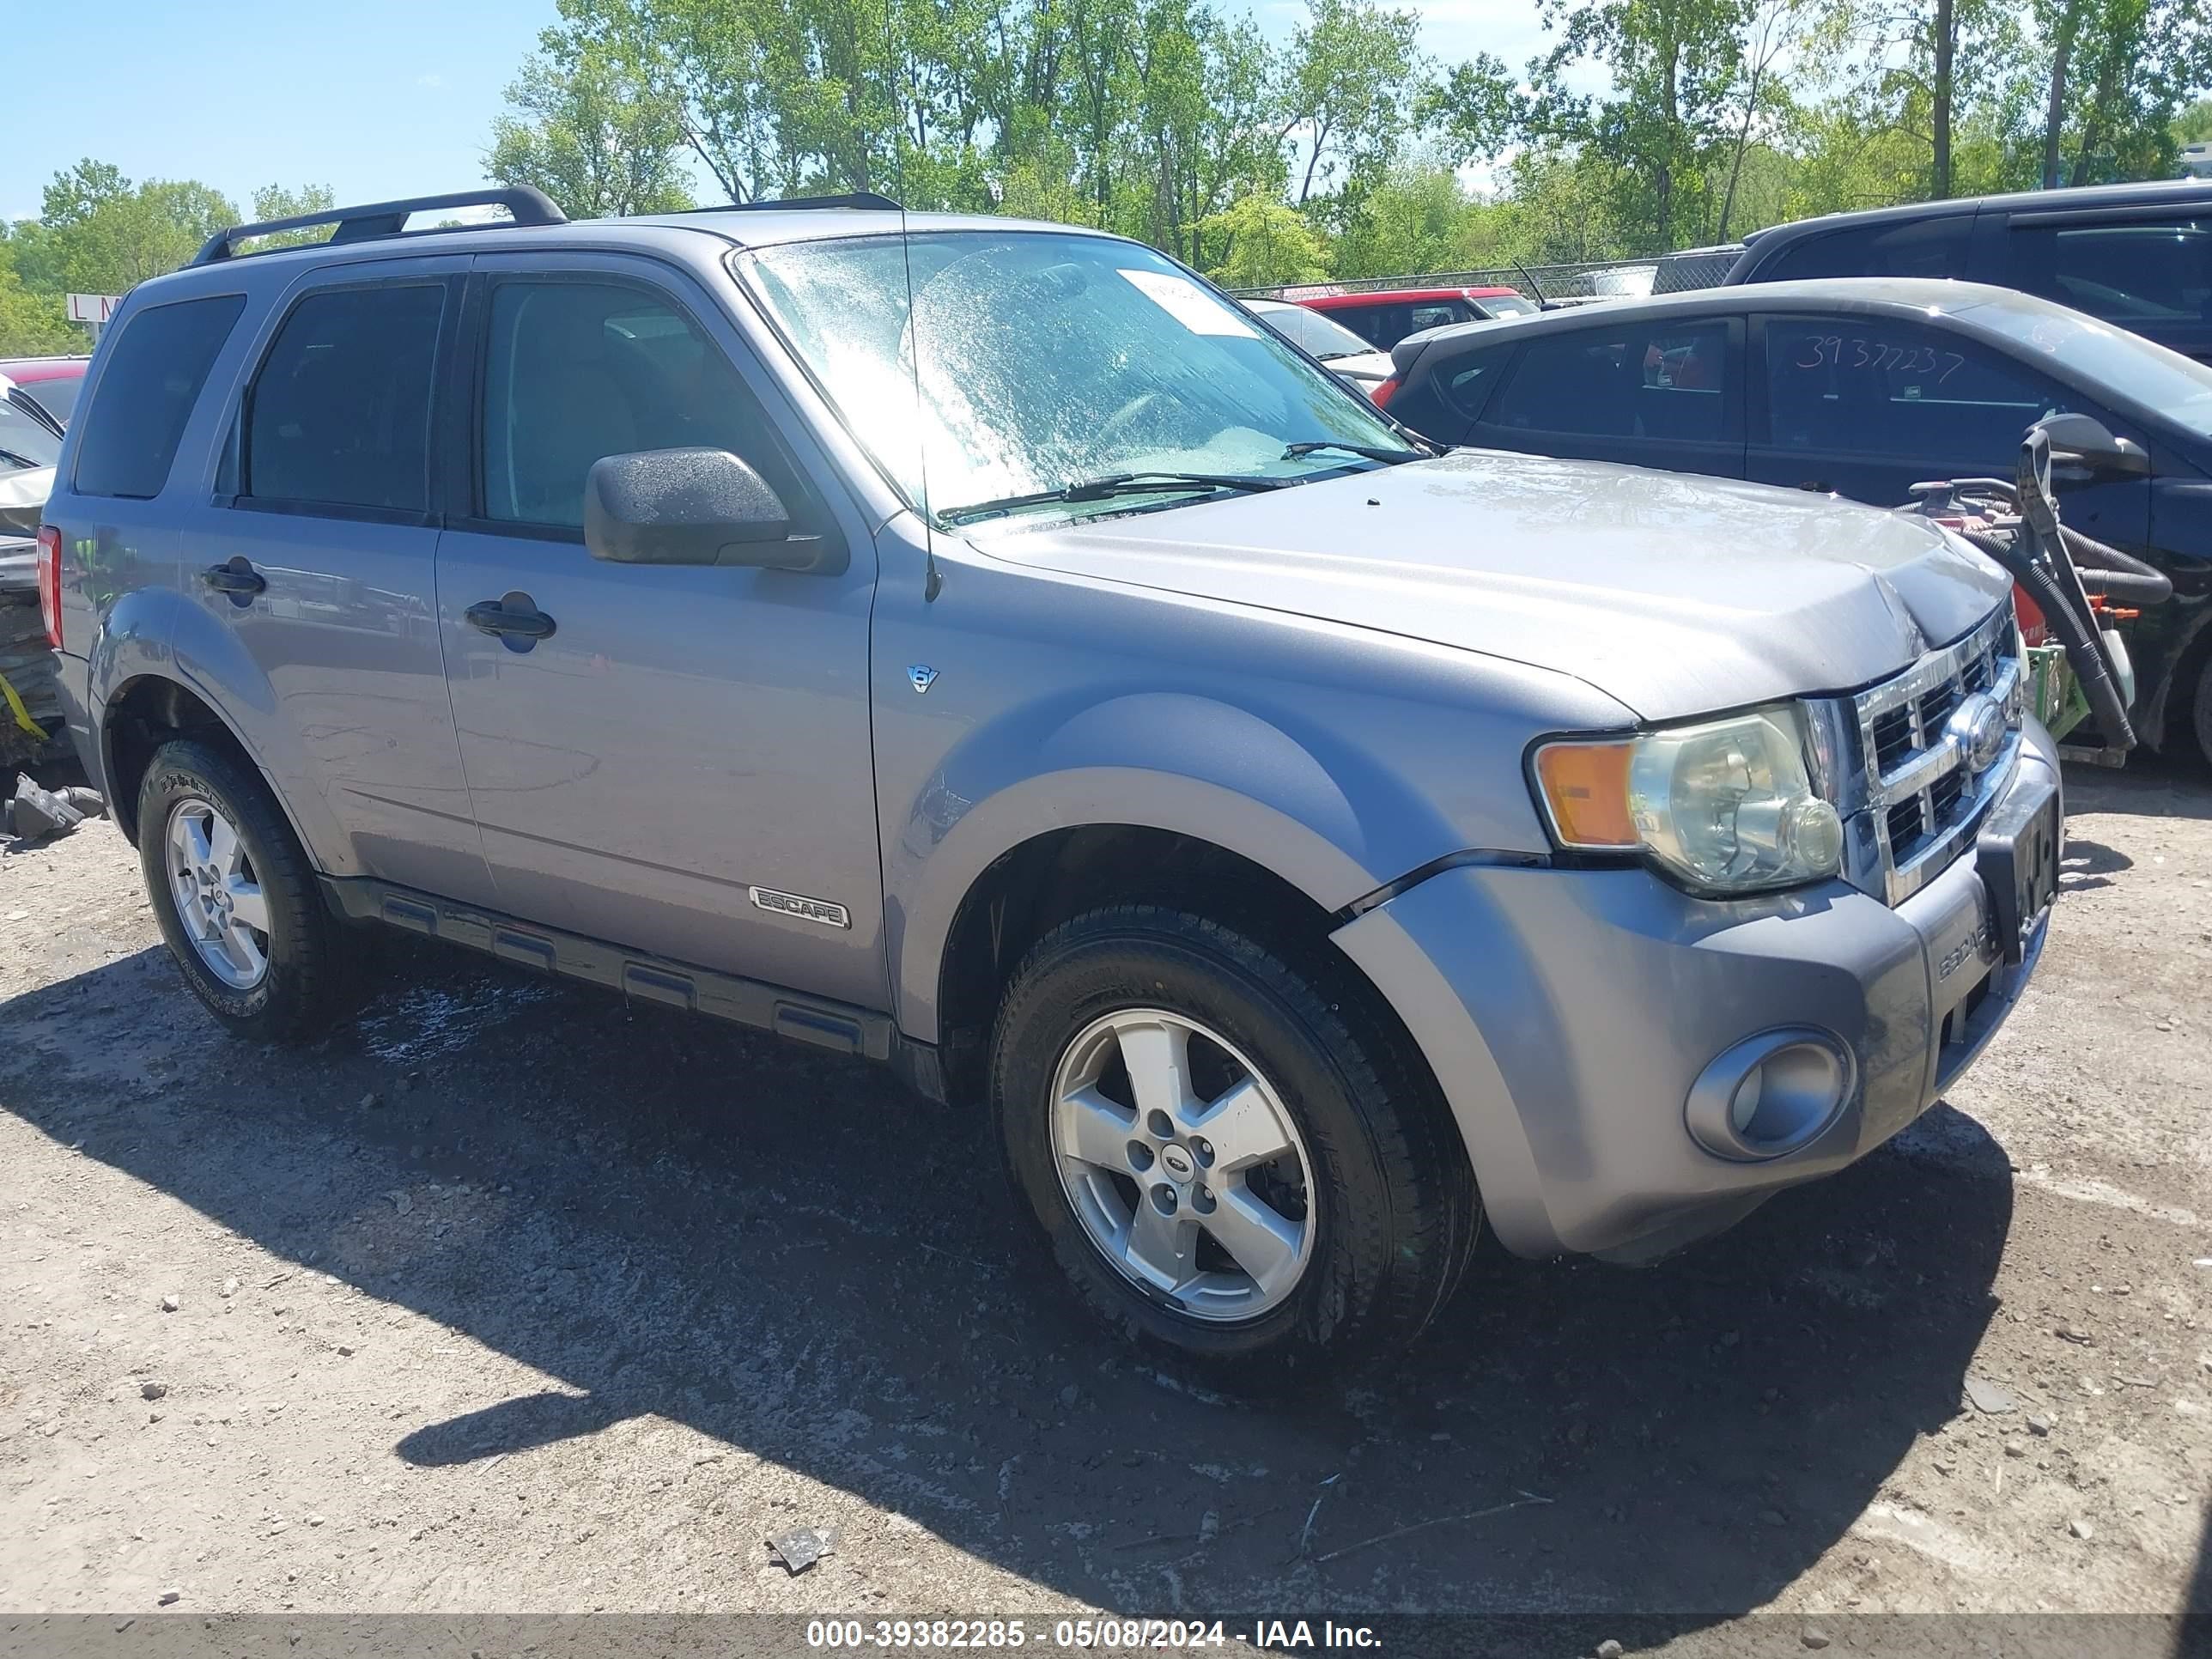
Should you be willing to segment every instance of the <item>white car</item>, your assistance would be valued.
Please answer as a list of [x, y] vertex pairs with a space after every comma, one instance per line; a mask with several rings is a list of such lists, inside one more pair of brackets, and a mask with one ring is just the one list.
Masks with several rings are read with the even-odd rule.
[[1395, 373], [1390, 353], [1375, 349], [1370, 342], [1319, 312], [1295, 303], [1278, 300], [1254, 299], [1243, 301], [1248, 311], [1319, 362], [1357, 391], [1369, 397]]
[[2184, 145], [2179, 154], [2180, 177], [2212, 179], [2212, 139]]

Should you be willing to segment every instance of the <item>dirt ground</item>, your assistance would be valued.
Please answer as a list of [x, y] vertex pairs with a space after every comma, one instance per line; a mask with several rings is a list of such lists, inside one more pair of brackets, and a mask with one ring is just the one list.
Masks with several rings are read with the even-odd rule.
[[[1748, 1613], [2212, 1610], [2206, 1540], [2212, 1439], [2212, 787], [2155, 766], [2071, 777], [2071, 843], [2056, 931], [2033, 993], [1966, 1084], [1893, 1147], [1655, 1269], [1492, 1261], [1412, 1358], [1328, 1397], [1264, 1409], [1195, 1391], [1117, 1352], [1018, 1249], [985, 1123], [908, 1098], [884, 1073], [411, 944], [390, 947], [380, 989], [357, 1021], [311, 1051], [265, 1050], [227, 1039], [191, 1000], [156, 938], [131, 852], [106, 823], [0, 865], [0, 1607], [38, 1613], [779, 1611], [908, 1617], [1094, 1607], [1170, 1615], [1552, 1613], [1661, 1617], [1656, 1640]], [[763, 1540], [799, 1523], [837, 1528], [836, 1553], [794, 1577]]]

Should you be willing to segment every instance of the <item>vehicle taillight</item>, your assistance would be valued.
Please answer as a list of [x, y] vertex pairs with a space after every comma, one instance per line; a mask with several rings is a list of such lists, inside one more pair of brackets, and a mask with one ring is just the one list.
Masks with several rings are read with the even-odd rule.
[[1393, 376], [1384, 380], [1374, 387], [1369, 395], [1372, 404], [1378, 407], [1386, 406], [1400, 388], [1400, 380], [1398, 377]]
[[58, 650], [63, 645], [61, 608], [61, 532], [55, 526], [43, 525], [38, 532], [36, 574], [42, 617], [50, 645]]

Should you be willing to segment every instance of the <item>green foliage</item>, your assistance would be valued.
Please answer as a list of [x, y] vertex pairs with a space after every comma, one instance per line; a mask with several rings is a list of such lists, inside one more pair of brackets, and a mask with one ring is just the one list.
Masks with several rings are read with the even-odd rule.
[[1328, 274], [1328, 250], [1321, 238], [1303, 216], [1279, 200], [1255, 193], [1243, 198], [1199, 227], [1219, 249], [1218, 258], [1206, 273], [1224, 288], [1237, 289], [1316, 282]]
[[2212, 139], [2212, 97], [2198, 100], [2176, 116], [2171, 126], [2172, 139], [2177, 149], [2185, 145]]
[[533, 185], [547, 193], [571, 218], [592, 218], [668, 210], [692, 204], [673, 155], [683, 131], [679, 108], [667, 91], [632, 74], [621, 52], [572, 29], [556, 27], [543, 32], [538, 53], [527, 62], [507, 94], [510, 111], [496, 118], [485, 170], [501, 184]]
[[0, 356], [22, 356], [63, 354], [83, 349], [87, 335], [67, 322], [63, 303], [58, 295], [34, 294], [24, 285], [15, 267], [9, 240], [0, 240]]
[[[243, 222], [236, 207], [218, 191], [194, 180], [130, 181], [114, 166], [88, 158], [56, 174], [44, 191], [40, 216], [0, 229], [0, 356], [82, 351], [90, 343], [88, 331], [67, 321], [63, 296], [70, 292], [122, 295], [143, 281], [183, 266], [214, 232]], [[256, 216], [262, 218], [287, 216], [331, 205], [329, 188], [270, 186], [254, 193]], [[317, 239], [327, 232], [309, 229], [269, 239], [272, 243]]]
[[[256, 190], [252, 198], [253, 221], [263, 222], [331, 210], [337, 205], [332, 190], [327, 185], [312, 185], [292, 189], [276, 184]], [[253, 246], [263, 249], [326, 241], [337, 230], [333, 224], [276, 233], [258, 240]]]

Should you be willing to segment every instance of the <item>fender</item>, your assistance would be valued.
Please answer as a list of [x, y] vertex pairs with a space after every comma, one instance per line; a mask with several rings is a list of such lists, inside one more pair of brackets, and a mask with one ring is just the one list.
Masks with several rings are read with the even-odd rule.
[[991, 863], [1029, 840], [1051, 831], [1091, 824], [1127, 824], [1170, 831], [1209, 842], [1276, 872], [1328, 912], [1339, 910], [1450, 845], [1453, 830], [1411, 787], [1347, 750], [1326, 764], [1312, 745], [1253, 712], [1192, 693], [1142, 692], [1093, 702], [1074, 696], [1026, 705], [968, 734], [945, 757], [884, 841], [887, 939], [901, 1029], [925, 1042], [938, 1040], [939, 977], [948, 939], [963, 900]]
[[281, 745], [287, 726], [277, 719], [273, 689], [233, 633], [190, 599], [169, 587], [149, 586], [124, 594], [108, 609], [91, 649], [88, 668], [88, 703], [93, 729], [98, 732], [103, 781], [112, 786], [113, 758], [107, 715], [109, 707], [132, 683], [147, 678], [167, 679], [182, 685], [208, 707], [264, 777], [316, 870], [333, 875], [357, 874], [346, 839], [315, 790], [296, 786], [302, 775], [297, 757], [272, 756], [258, 736], [274, 734]]

